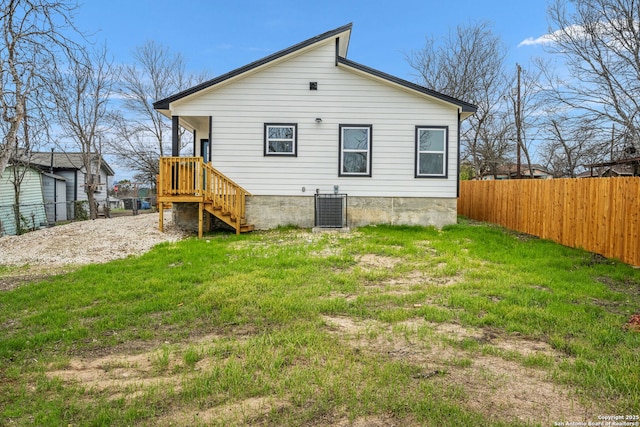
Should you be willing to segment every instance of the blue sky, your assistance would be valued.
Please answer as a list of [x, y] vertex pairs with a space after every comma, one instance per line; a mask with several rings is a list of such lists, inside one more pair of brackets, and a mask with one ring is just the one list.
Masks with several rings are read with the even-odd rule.
[[348, 58], [368, 66], [411, 81], [415, 81], [415, 72], [407, 63], [405, 56], [423, 47], [426, 37], [443, 37], [458, 26], [485, 20], [491, 22], [493, 31], [502, 38], [509, 52], [508, 67], [518, 62], [526, 67], [531, 57], [544, 55], [541, 46], [535, 43], [521, 44], [525, 40], [538, 38], [547, 33], [546, 9], [548, 2], [541, 0], [519, 2], [500, 0], [477, 1], [461, 0], [398, 0], [394, 1], [328, 0], [258, 0], [254, 1], [230, 0], [85, 0], [77, 12], [76, 22], [81, 30], [91, 33], [97, 41], [105, 42], [117, 63], [130, 63], [132, 50], [149, 39], [159, 42], [184, 56], [189, 72], [207, 71], [211, 77], [219, 75], [324, 32], [353, 22]]

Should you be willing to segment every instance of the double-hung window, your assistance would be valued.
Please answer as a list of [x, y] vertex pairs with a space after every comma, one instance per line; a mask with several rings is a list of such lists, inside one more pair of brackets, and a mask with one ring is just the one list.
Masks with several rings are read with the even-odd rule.
[[448, 140], [448, 127], [444, 126], [416, 126], [416, 156], [415, 175], [417, 178], [424, 177], [447, 177], [447, 154]]
[[371, 157], [372, 151], [372, 125], [340, 125], [339, 172], [339, 176], [371, 176], [371, 167], [372, 161]]
[[265, 123], [264, 128], [264, 156], [297, 156], [297, 124], [288, 124], [272, 123], [274, 124]]

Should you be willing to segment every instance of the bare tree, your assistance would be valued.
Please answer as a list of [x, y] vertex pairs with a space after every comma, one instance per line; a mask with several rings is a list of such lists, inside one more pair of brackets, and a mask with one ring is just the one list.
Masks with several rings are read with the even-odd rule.
[[506, 111], [501, 106], [505, 93], [507, 80], [504, 70], [506, 50], [499, 37], [492, 33], [489, 22], [482, 22], [478, 24], [458, 28], [445, 39], [428, 38], [425, 47], [420, 51], [412, 53], [407, 59], [411, 67], [418, 71], [420, 83], [432, 89], [453, 97], [466, 100], [477, 105], [478, 110], [472, 117], [465, 121], [461, 141], [465, 156], [472, 164], [476, 174], [487, 171], [503, 159], [510, 143], [506, 136], [504, 127], [508, 123], [504, 118]]
[[121, 83], [118, 89], [122, 99], [123, 114], [115, 118], [115, 130], [117, 138], [112, 142], [111, 150], [124, 165], [138, 172], [137, 179], [145, 182], [154, 183], [159, 172], [158, 158], [171, 152], [171, 123], [161, 114], [153, 108], [153, 102], [188, 88], [205, 80], [205, 76], [187, 73], [184, 58], [179, 54], [172, 54], [166, 46], [150, 41], [134, 50], [134, 63], [121, 67]]
[[[44, 98], [40, 96], [44, 85], [48, 79], [47, 75], [60, 52], [66, 53], [78, 47], [64, 32], [69, 29], [76, 31], [71, 21], [72, 14], [76, 6], [73, 2], [61, 0], [0, 0], [0, 115], [4, 125], [0, 127], [2, 134], [0, 145], [0, 174], [4, 170], [10, 158], [17, 157], [25, 141], [24, 130], [24, 122], [33, 106], [39, 104]], [[34, 113], [41, 110], [33, 108]]]
[[584, 165], [603, 162], [609, 158], [612, 146], [611, 133], [602, 128], [598, 122], [588, 115], [578, 114], [576, 109], [569, 106], [558, 97], [555, 82], [559, 81], [558, 72], [564, 72], [562, 68], [539, 58], [533, 63], [540, 76], [540, 94], [542, 101], [538, 109], [539, 127], [543, 142], [539, 148], [540, 158], [553, 173], [555, 177], [576, 177]]
[[575, 178], [583, 165], [602, 162], [607, 154], [610, 141], [601, 139], [599, 133], [588, 120], [566, 114], [552, 112], [546, 115], [541, 127], [546, 136], [546, 141], [541, 148], [541, 155], [549, 169], [553, 171], [555, 177], [566, 177]]
[[108, 130], [108, 113], [109, 99], [111, 95], [114, 75], [112, 65], [107, 58], [107, 51], [105, 46], [99, 50], [88, 52], [83, 52], [82, 56], [71, 58], [68, 68], [54, 70], [50, 83], [50, 89], [57, 107], [56, 111], [59, 124], [62, 130], [62, 136], [70, 138], [81, 155], [86, 176], [85, 189], [88, 199], [91, 219], [95, 219], [97, 215], [97, 208], [94, 195], [101, 184], [99, 180], [102, 163], [103, 141]]
[[613, 123], [620, 135], [617, 139], [640, 150], [640, 6], [637, 0], [556, 0], [548, 9], [548, 15], [553, 28], [549, 38], [548, 49], [565, 59], [568, 76], [562, 79], [551, 80], [553, 92], [557, 100], [581, 115], [596, 127], [609, 130]]
[[[18, 152], [9, 159], [10, 168], [11, 172], [8, 180], [12, 185], [14, 198], [13, 211], [17, 234], [22, 234], [23, 228], [21, 225], [23, 223], [22, 204], [22, 184], [29, 170], [30, 166], [32, 153], [37, 149], [39, 138], [39, 133], [43, 133], [46, 129], [46, 125], [35, 123], [31, 125], [29, 118], [26, 114], [21, 123], [21, 129], [17, 134], [17, 143], [20, 148]], [[1, 123], [5, 126], [11, 126], [11, 123]], [[41, 116], [36, 114], [36, 119]]]

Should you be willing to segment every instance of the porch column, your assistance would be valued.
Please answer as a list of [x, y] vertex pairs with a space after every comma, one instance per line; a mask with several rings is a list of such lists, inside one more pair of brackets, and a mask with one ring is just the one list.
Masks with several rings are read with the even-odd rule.
[[179, 155], [179, 116], [172, 116], [172, 156], [174, 157], [178, 157]]
[[197, 153], [196, 155], [197, 147], [197, 142], [196, 131], [194, 128], [193, 135], [193, 157], [196, 157]]

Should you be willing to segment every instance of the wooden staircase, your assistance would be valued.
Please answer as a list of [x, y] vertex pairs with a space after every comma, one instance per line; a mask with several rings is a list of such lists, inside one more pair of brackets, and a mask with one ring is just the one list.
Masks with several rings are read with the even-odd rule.
[[201, 157], [161, 157], [160, 162], [160, 173], [158, 177], [158, 205], [160, 213], [160, 221], [159, 228], [163, 232], [163, 210], [174, 203], [199, 203], [198, 236], [202, 237], [203, 233], [204, 213], [209, 213], [234, 229], [237, 234], [252, 231], [255, 227], [251, 224], [247, 224], [245, 213], [246, 208], [245, 203], [246, 196], [251, 194], [241, 187], [212, 166], [205, 163]]

